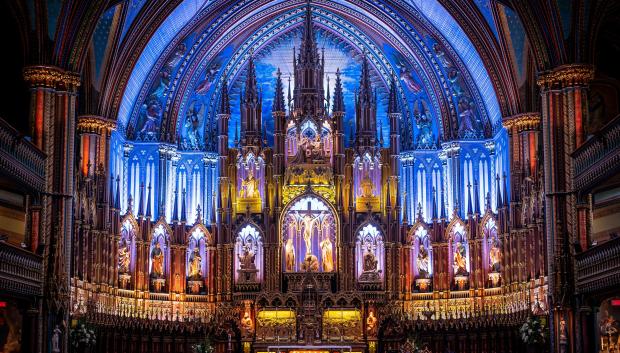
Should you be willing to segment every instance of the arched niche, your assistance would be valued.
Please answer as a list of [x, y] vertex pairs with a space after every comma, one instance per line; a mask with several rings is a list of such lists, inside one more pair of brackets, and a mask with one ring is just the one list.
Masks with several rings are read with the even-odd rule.
[[368, 151], [361, 155], [356, 156], [353, 163], [353, 173], [355, 189], [354, 189], [356, 198], [361, 197], [376, 197], [380, 196], [381, 188], [381, 163], [380, 154], [372, 155]]
[[204, 292], [205, 287], [205, 283], [209, 273], [209, 259], [208, 246], [210, 243], [209, 238], [210, 240], [209, 234], [205, 228], [201, 226], [195, 226], [190, 231], [187, 239], [186, 260], [186, 269], [187, 291], [192, 294], [198, 294]]
[[282, 260], [283, 272], [337, 272], [337, 218], [335, 210], [326, 200], [315, 194], [304, 194], [289, 203], [282, 215], [281, 222]]
[[428, 227], [422, 223], [416, 223], [411, 229], [409, 238], [410, 250], [410, 266], [412, 275], [414, 279], [414, 284], [416, 289], [425, 292], [431, 289], [431, 281], [433, 274], [433, 254], [432, 243]]
[[491, 287], [496, 287], [500, 284], [501, 276], [503, 251], [502, 253], [502, 242], [499, 237], [497, 224], [494, 218], [488, 215], [482, 219], [481, 227], [483, 236], [483, 243], [482, 247], [483, 255], [482, 257], [483, 261], [483, 265], [488, 275], [489, 283]]
[[356, 260], [357, 278], [359, 282], [370, 282], [375, 283], [383, 281], [384, 275], [385, 252], [384, 247], [384, 238], [382, 230], [372, 223], [368, 223], [359, 227], [356, 237]]
[[265, 172], [264, 168], [265, 164], [263, 158], [255, 155], [251, 151], [246, 154], [239, 156], [237, 160], [237, 183], [238, 197], [248, 199], [252, 199], [259, 198], [264, 199], [264, 182]]
[[469, 246], [466, 227], [462, 220], [456, 216], [455, 216], [447, 229], [450, 253], [449, 254], [449, 262], [456, 289], [463, 290], [467, 288], [470, 270], [470, 261]]
[[237, 284], [252, 284], [262, 282], [263, 276], [263, 237], [258, 227], [253, 224], [247, 223], [240, 227], [237, 233], [235, 244], [234, 266], [235, 270], [235, 280]]
[[165, 290], [169, 276], [170, 266], [170, 234], [172, 233], [170, 227], [162, 221], [160, 221], [154, 227], [150, 241], [149, 254], [149, 271], [150, 287], [152, 291], [161, 292]]
[[298, 164], [299, 163], [305, 163], [313, 159], [319, 158], [327, 161], [331, 161], [333, 149], [332, 127], [328, 121], [325, 121], [319, 126], [316, 121], [310, 118], [307, 118], [298, 126], [291, 120], [287, 126], [285, 144], [285, 149], [287, 158], [287, 162]]
[[118, 245], [118, 251], [117, 266], [119, 287], [123, 289], [130, 289], [132, 275], [135, 271], [136, 261], [136, 235], [138, 227], [136, 222], [132, 215], [130, 214], [125, 217], [121, 223], [121, 228], [120, 237]]

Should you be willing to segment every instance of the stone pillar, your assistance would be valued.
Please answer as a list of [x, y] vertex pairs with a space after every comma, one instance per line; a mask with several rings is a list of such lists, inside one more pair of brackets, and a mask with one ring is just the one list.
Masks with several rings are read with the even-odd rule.
[[[537, 82], [541, 89], [542, 107], [542, 132], [544, 156], [545, 216], [546, 227], [549, 289], [550, 324], [552, 328], [550, 336], [551, 348], [553, 352], [560, 352], [559, 335], [560, 316], [565, 317], [568, 335], [568, 346], [574, 345], [574, 328], [571, 324], [574, 320], [570, 319], [570, 299], [572, 295], [574, 269], [571, 256], [574, 252], [572, 245], [578, 241], [578, 235], [576, 204], [576, 195], [573, 188], [574, 166], [571, 155], [584, 141], [584, 121], [587, 121], [587, 93], [588, 85], [594, 74], [593, 66], [574, 64], [558, 67], [550, 71], [542, 72], [539, 76]], [[577, 352], [582, 351], [577, 347]]]
[[[44, 267], [48, 281], [45, 285], [45, 296], [50, 299], [44, 309], [44, 316], [49, 317], [48, 326], [44, 328], [44, 332], [53, 332], [49, 328], [68, 322], [69, 290], [70, 254], [72, 235], [74, 180], [74, 147], [76, 124], [76, 96], [80, 81], [79, 75], [51, 66], [29, 66], [24, 69], [24, 78], [31, 88], [31, 112], [30, 116], [33, 141], [47, 156], [45, 164], [46, 180], [41, 212], [41, 232], [42, 244], [45, 244], [44, 257]], [[64, 329], [62, 347], [66, 351], [68, 344], [68, 335]]]

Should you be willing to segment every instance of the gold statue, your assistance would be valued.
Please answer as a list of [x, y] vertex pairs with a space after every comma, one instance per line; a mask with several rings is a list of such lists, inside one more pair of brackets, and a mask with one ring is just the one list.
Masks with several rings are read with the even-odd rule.
[[253, 169], [249, 169], [249, 175], [244, 179], [242, 181], [240, 193], [239, 197], [250, 198], [255, 198], [260, 197], [258, 187], [258, 180], [254, 177], [253, 173]]
[[323, 272], [333, 272], [334, 268], [332, 250], [333, 252], [332, 245], [328, 235], [321, 241], [320, 246], [322, 253], [322, 260]]
[[240, 269], [243, 270], [254, 270], [256, 269], [255, 260], [255, 255], [253, 251], [251, 249], [251, 245], [248, 244], [243, 246], [243, 253], [238, 255]]
[[295, 251], [292, 237], [287, 240], [285, 248], [286, 264], [286, 272], [290, 272], [294, 271], [295, 261]]
[[501, 269], [501, 258], [502, 256], [500, 248], [499, 240], [496, 237], [492, 242], [492, 243], [491, 247], [489, 251], [490, 267], [492, 272], [499, 272]]
[[158, 278], [162, 278], [164, 275], [163, 266], [164, 268], [164, 255], [162, 250], [161, 250], [159, 242], [157, 240], [154, 247], [151, 252], [151, 258], [152, 262], [151, 271], [151, 277]]
[[123, 239], [122, 242], [121, 246], [119, 247], [118, 256], [118, 269], [119, 273], [127, 273], [129, 272], [130, 262], [131, 260], [130, 247], [126, 239]]
[[454, 258], [454, 274], [458, 276], [464, 276], [468, 275], [467, 266], [467, 262], [466, 251], [465, 247], [461, 242], [457, 242], [455, 247]]
[[188, 278], [194, 280], [200, 280], [203, 275], [201, 266], [202, 260], [198, 247], [195, 247], [190, 257], [189, 262], [189, 271]]
[[366, 327], [369, 334], [374, 334], [375, 332], [377, 321], [378, 321], [374, 314], [374, 311], [370, 311], [366, 321]]
[[361, 197], [373, 197], [375, 188], [374, 184], [372, 180], [369, 175], [368, 171], [366, 171], [360, 183], [360, 189]]

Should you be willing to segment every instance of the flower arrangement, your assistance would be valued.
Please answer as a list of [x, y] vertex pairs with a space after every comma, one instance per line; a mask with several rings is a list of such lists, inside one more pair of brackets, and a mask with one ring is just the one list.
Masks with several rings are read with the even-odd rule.
[[204, 341], [201, 343], [199, 343], [192, 345], [192, 349], [194, 353], [213, 353], [214, 351], [214, 347], [209, 337], [206, 337]]
[[82, 348], [84, 349], [96, 346], [96, 336], [94, 330], [90, 329], [84, 324], [79, 324], [76, 328], [72, 329], [70, 333], [70, 339], [71, 345], [75, 348]]
[[540, 345], [546, 342], [546, 333], [545, 322], [536, 316], [530, 316], [525, 323], [521, 326], [520, 331], [521, 336], [522, 340], [525, 344], [532, 345]]

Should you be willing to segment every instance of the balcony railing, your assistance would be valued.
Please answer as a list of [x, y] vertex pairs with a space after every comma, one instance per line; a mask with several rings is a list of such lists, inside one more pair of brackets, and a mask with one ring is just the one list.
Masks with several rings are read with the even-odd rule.
[[7, 176], [30, 188], [40, 191], [44, 190], [45, 163], [46, 155], [11, 126], [7, 122], [0, 118], [0, 171]]
[[616, 173], [620, 168], [620, 115], [613, 119], [592, 137], [576, 150], [572, 155], [574, 159], [575, 173], [575, 185], [576, 189], [588, 188]]
[[586, 293], [605, 290], [620, 287], [620, 237], [595, 246], [575, 256], [577, 273], [576, 276], [577, 283], [576, 284], [578, 292]]
[[0, 292], [9, 293], [15, 295], [42, 296], [43, 292], [43, 273], [42, 257], [31, 252], [14, 246], [0, 240]]

